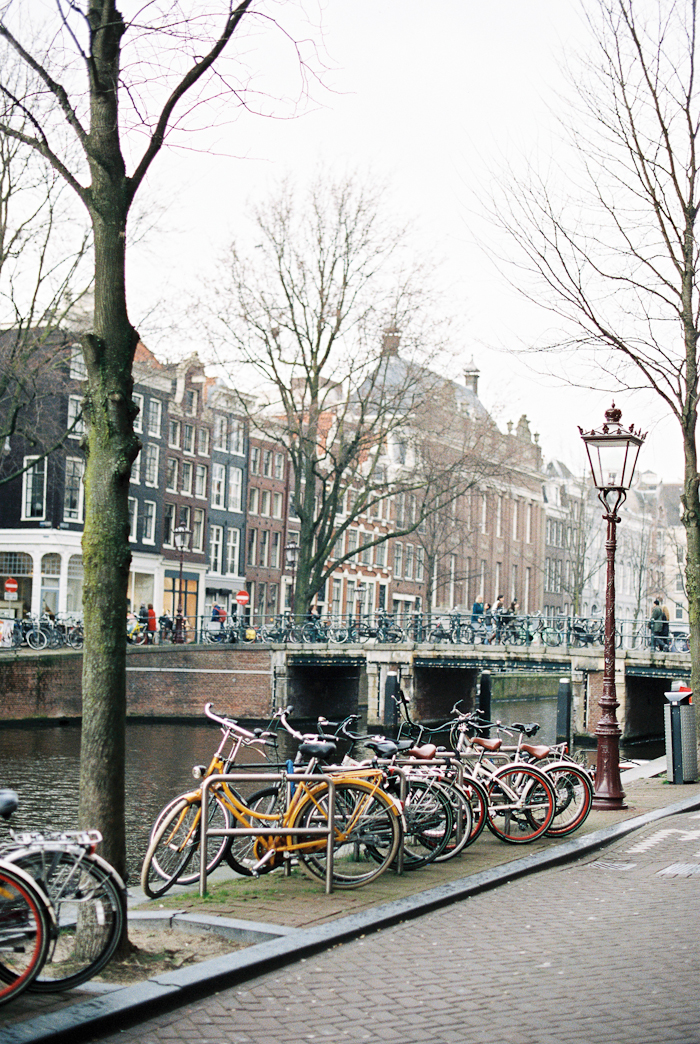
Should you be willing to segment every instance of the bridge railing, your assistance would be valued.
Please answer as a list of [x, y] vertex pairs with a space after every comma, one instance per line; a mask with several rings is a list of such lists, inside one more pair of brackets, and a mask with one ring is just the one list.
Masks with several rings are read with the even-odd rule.
[[[405, 643], [528, 647], [532, 646], [573, 648], [602, 647], [604, 640], [604, 621], [601, 616], [585, 617], [562, 616], [551, 618], [536, 614], [477, 616], [467, 613], [412, 613], [390, 614], [381, 611], [373, 614], [311, 615], [237, 613], [214, 619], [210, 616], [186, 617], [180, 634], [175, 624], [160, 626], [154, 637], [156, 642], [178, 641], [180, 637], [186, 642], [215, 645], [269, 643], [292, 644], [355, 645], [370, 642], [395, 645]], [[671, 623], [668, 635], [653, 635], [648, 619], [618, 619], [616, 623], [616, 644], [617, 648], [683, 653], [688, 653], [688, 629]]]

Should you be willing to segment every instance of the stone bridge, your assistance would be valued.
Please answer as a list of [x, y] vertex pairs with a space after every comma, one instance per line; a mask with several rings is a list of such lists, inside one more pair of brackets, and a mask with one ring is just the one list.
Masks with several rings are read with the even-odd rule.
[[[495, 699], [513, 700], [512, 714], [527, 714], [517, 703], [555, 699], [561, 677], [572, 680], [572, 732], [582, 736], [593, 732], [598, 719], [603, 677], [603, 648], [497, 647], [407, 643], [393, 646], [370, 643], [352, 646], [254, 644], [250, 645], [129, 647], [127, 661], [128, 715], [141, 718], [199, 718], [207, 699], [224, 712], [243, 718], [265, 718], [273, 707], [293, 704], [296, 714], [312, 720], [321, 713], [331, 718], [357, 712], [371, 726], [393, 726], [396, 721], [396, 702], [385, 696], [389, 674], [396, 673], [416, 720], [426, 722], [445, 721], [456, 701], [466, 708], [474, 707], [482, 674], [489, 671]], [[68, 651], [52, 654], [9, 651], [0, 655], [0, 720], [15, 721], [80, 718], [82, 654]], [[675, 679], [689, 679], [690, 654], [618, 649], [616, 656], [616, 681], [620, 724], [627, 741], [663, 736], [663, 694]]]

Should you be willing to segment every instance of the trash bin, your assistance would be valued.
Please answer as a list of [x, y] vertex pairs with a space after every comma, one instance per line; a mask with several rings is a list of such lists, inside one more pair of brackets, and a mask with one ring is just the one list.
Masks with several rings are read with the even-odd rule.
[[667, 775], [668, 781], [677, 784], [695, 781], [698, 773], [695, 707], [692, 702], [692, 690], [682, 685], [664, 694], [668, 702], [664, 708]]

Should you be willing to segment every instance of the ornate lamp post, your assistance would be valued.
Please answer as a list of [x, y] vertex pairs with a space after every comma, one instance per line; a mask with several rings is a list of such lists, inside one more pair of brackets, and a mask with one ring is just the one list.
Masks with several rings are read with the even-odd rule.
[[607, 522], [606, 546], [607, 558], [607, 575], [605, 617], [603, 694], [599, 703], [601, 714], [595, 733], [597, 741], [596, 783], [593, 807], [602, 810], [614, 810], [626, 808], [619, 770], [619, 750], [620, 730], [616, 715], [617, 702], [615, 682], [615, 563], [617, 512], [625, 500], [632, 481], [639, 451], [646, 437], [632, 425], [625, 431], [621, 425], [621, 411], [613, 405], [605, 413], [605, 423], [601, 429], [585, 432], [579, 427], [580, 434], [585, 444], [598, 496], [605, 510], [604, 518]]
[[185, 632], [183, 614], [183, 563], [184, 555], [189, 549], [189, 540], [191, 535], [191, 531], [187, 527], [182, 519], [174, 531], [174, 537], [175, 545], [179, 552], [179, 580], [178, 603], [173, 639], [174, 643], [182, 644], [185, 640]]
[[285, 552], [286, 568], [292, 572], [292, 584], [290, 596], [290, 610], [293, 615], [295, 603], [296, 575], [296, 568], [299, 551], [299, 545], [295, 542], [291, 542], [285, 546]]

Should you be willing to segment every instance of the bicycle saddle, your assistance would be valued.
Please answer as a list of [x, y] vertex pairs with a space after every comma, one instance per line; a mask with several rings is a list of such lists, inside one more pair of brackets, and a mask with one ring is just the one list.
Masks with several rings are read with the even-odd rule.
[[379, 756], [387, 758], [392, 757], [397, 754], [400, 748], [398, 744], [394, 741], [389, 739], [381, 739], [376, 738], [365, 741], [365, 746], [372, 750]]
[[540, 727], [539, 723], [535, 723], [533, 722], [524, 724], [519, 722], [512, 723], [511, 728], [516, 730], [529, 737], [534, 736], [539, 731]]
[[8, 819], [17, 808], [19, 802], [17, 793], [10, 790], [0, 790], [0, 814], [4, 819]]
[[433, 744], [425, 744], [420, 747], [413, 747], [407, 752], [411, 757], [424, 760], [432, 760], [435, 756], [437, 752], [437, 746]]
[[306, 740], [299, 745], [299, 752], [303, 755], [310, 758], [326, 758], [336, 753], [337, 747], [335, 742], [316, 740]]

